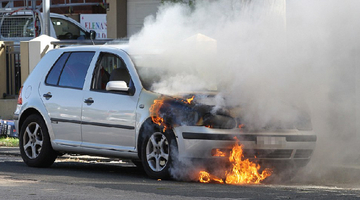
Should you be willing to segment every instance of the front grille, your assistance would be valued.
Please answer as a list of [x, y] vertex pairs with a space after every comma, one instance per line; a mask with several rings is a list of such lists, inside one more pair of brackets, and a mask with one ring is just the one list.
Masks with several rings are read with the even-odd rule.
[[293, 150], [289, 149], [285, 150], [275, 150], [259, 149], [255, 150], [251, 149], [244, 149], [243, 151], [245, 159], [246, 158], [255, 158], [253, 157], [260, 158], [290, 158]]
[[294, 158], [310, 158], [311, 154], [312, 154], [313, 150], [305, 149], [300, 149], [296, 150], [296, 152], [294, 156]]

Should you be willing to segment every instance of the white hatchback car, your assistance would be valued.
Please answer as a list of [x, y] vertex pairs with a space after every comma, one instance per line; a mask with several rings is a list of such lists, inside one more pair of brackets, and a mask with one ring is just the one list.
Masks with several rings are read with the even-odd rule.
[[[124, 45], [113, 46], [109, 45], [100, 46], [77, 46], [55, 49], [48, 52], [38, 64], [29, 76], [24, 84], [18, 100], [18, 105], [14, 115], [16, 127], [19, 131], [20, 147], [22, 158], [27, 165], [35, 167], [47, 167], [52, 165], [58, 155], [62, 153], [73, 153], [130, 159], [135, 163], [142, 164], [147, 174], [153, 178], [164, 178], [169, 176], [169, 169], [174, 161], [187, 158], [204, 159], [215, 159], [214, 151], [218, 149], [225, 151], [235, 143], [235, 135], [243, 146], [245, 157], [265, 163], [287, 164], [291, 163], [297, 166], [302, 166], [308, 163], [315, 147], [317, 137], [311, 129], [311, 122], [309, 118], [305, 117], [302, 123], [296, 123], [290, 128], [279, 130], [259, 130], [255, 132], [248, 131], [239, 125], [241, 120], [232, 116], [226, 111], [215, 113], [211, 112], [212, 106], [201, 103], [200, 99], [204, 97], [204, 93], [189, 95], [194, 97], [193, 101], [187, 101], [181, 98], [162, 95], [149, 90], [149, 85], [155, 81], [142, 78], [145, 73], [140, 70], [141, 66], [135, 66], [134, 56], [127, 52], [128, 46]], [[163, 121], [155, 121], [155, 117], [161, 117]], [[156, 101], [161, 101], [161, 106], [156, 107]], [[205, 94], [206, 98], [211, 98], [213, 94]]]

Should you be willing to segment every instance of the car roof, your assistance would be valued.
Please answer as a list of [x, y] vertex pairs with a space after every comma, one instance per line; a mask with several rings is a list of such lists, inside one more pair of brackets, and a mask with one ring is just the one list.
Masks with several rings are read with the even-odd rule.
[[59, 50], [66, 51], [95, 51], [101, 49], [115, 49], [122, 50], [126, 52], [128, 51], [128, 45], [126, 44], [105, 44], [101, 45], [73, 45], [60, 48], [59, 49]]
[[[43, 12], [38, 11], [26, 10], [18, 10], [20, 11], [16, 11], [10, 14], [10, 16], [20, 16], [29, 15], [33, 15], [34, 12], [37, 12], [41, 14], [42, 16]], [[51, 11], [50, 16], [51, 17], [66, 18], [70, 18], [66, 16], [61, 14], [56, 13], [52, 13]]]

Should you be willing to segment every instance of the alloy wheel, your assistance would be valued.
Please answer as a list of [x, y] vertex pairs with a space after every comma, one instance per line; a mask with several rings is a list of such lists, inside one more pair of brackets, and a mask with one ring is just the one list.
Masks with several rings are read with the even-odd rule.
[[33, 123], [29, 123], [27, 127], [23, 136], [23, 146], [26, 156], [31, 159], [34, 159], [38, 157], [41, 151], [41, 149], [43, 145], [43, 134], [41, 128], [39, 124], [35, 122], [31, 122]]
[[167, 165], [169, 161], [169, 143], [165, 135], [159, 132], [154, 132], [150, 137], [147, 143], [146, 148], [146, 156], [147, 162], [149, 166], [153, 171], [158, 172], [162, 171]]

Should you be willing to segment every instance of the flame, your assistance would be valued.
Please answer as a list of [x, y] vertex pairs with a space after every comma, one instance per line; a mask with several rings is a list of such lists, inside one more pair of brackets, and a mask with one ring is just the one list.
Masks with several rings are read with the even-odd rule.
[[184, 99], [179, 98], [181, 99], [176, 99], [182, 101], [183, 103], [190, 104], [193, 102], [195, 96], [190, 97], [192, 98]]
[[191, 96], [193, 97], [186, 99], [186, 102], [189, 104], [191, 104], [194, 99], [195, 96]]
[[[199, 181], [203, 183], [216, 182], [220, 183], [233, 184], [258, 184], [262, 181], [269, 177], [272, 173], [271, 169], [267, 168], [262, 171], [262, 173], [259, 173], [260, 165], [250, 161], [249, 159], [244, 159], [243, 146], [238, 144], [238, 139], [230, 152], [229, 161], [231, 165], [230, 169], [225, 172], [224, 180], [210, 174], [208, 172], [202, 171], [199, 174]], [[219, 150], [219, 152], [224, 153]]]
[[213, 156], [220, 157], [225, 157], [226, 155], [226, 154], [218, 149], [215, 149], [215, 151], [213, 155]]
[[[155, 99], [153, 104], [151, 105], [150, 109], [149, 109], [152, 121], [156, 124], [160, 126], [164, 127], [163, 129], [164, 133], [165, 131], [168, 127], [168, 126], [165, 122], [163, 117], [161, 117], [160, 109], [164, 104], [164, 98], [160, 98], [162, 99]], [[192, 98], [184, 99], [175, 99], [182, 102], [186, 104], [191, 104], [193, 101], [195, 96], [190, 97]]]
[[163, 129], [164, 133], [167, 128], [167, 125], [165, 123], [163, 118], [161, 117], [160, 116], [160, 109], [164, 103], [164, 100], [162, 99], [155, 99], [153, 104], [152, 105], [149, 110], [150, 112], [151, 118], [154, 123], [160, 126], [161, 126], [165, 127]]
[[224, 183], [225, 182], [221, 179], [205, 171], [200, 171], [199, 174], [199, 178], [200, 182], [205, 183], [210, 183], [211, 181], [220, 183]]

